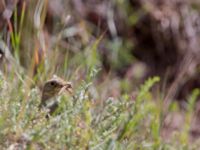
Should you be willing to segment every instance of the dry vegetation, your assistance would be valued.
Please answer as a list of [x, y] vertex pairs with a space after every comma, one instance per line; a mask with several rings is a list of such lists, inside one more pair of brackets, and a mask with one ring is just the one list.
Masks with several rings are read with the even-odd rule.
[[[94, 150], [105, 149], [181, 149], [199, 149], [200, 121], [199, 115], [200, 109], [199, 97], [200, 93], [199, 63], [200, 49], [200, 3], [196, 0], [71, 0], [0, 0], [0, 145], [1, 149], [17, 150], [22, 149], [90, 149]], [[56, 97], [59, 101], [59, 107], [53, 115], [46, 119], [47, 111], [38, 109], [41, 98], [42, 85], [55, 74], [67, 81], [71, 81], [73, 85], [73, 95], [65, 94]]]

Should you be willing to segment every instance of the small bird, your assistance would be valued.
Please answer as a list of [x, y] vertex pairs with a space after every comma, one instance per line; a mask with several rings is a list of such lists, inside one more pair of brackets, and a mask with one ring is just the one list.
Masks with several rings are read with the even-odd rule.
[[[39, 106], [40, 110], [43, 107], [45, 107], [49, 109], [50, 110], [50, 114], [51, 114], [56, 110], [58, 106], [58, 102], [54, 99], [57, 95], [61, 94], [64, 91], [68, 91], [71, 95], [72, 91], [72, 84], [69, 82], [64, 81], [64, 80], [59, 77], [55, 75], [54, 75], [52, 79], [49, 80], [44, 84], [42, 93], [41, 102]], [[47, 103], [52, 100], [53, 98], [53, 105], [52, 103], [49, 107]]]

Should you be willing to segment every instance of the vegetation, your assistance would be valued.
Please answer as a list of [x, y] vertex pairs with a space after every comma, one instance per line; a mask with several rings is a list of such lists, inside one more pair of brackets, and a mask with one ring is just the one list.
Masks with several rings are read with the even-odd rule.
[[[190, 130], [193, 119], [195, 104], [200, 94], [200, 90], [196, 88], [188, 95], [184, 110], [177, 101], [172, 101], [169, 106], [165, 106], [163, 102], [165, 91], [160, 89], [164, 79], [162, 76], [150, 76], [144, 80], [145, 69], [131, 53], [131, 49], [135, 45], [128, 39], [121, 39], [115, 36], [112, 40], [106, 35], [106, 31], [96, 36], [93, 33], [96, 28], [80, 19], [79, 25], [68, 26], [69, 16], [64, 16], [65, 23], [60, 20], [59, 24], [53, 23], [55, 27], [51, 32], [47, 29], [50, 24], [46, 23], [48, 18], [47, 7], [46, 1], [36, 1], [31, 1], [29, 5], [25, 0], [21, 5], [21, 10], [16, 6], [13, 10], [13, 14], [5, 33], [1, 31], [0, 47], [4, 57], [2, 61], [0, 56], [0, 65], [1, 69], [0, 76], [0, 145], [1, 149], [28, 149], [32, 150], [47, 149], [83, 149], [100, 150], [115, 149], [119, 150], [146, 149], [164, 150], [179, 149], [198, 149], [199, 145], [198, 139], [193, 140], [190, 136]], [[55, 74], [68, 81], [72, 82], [73, 87], [73, 91], [72, 95], [65, 93], [56, 97], [59, 101], [59, 107], [53, 115], [46, 119], [47, 110], [43, 109], [39, 110], [38, 107], [40, 103], [42, 87], [45, 81], [50, 78]], [[138, 18], [136, 12], [132, 12], [127, 4], [117, 0], [117, 8], [128, 11], [126, 15], [130, 15], [127, 20], [128, 24], [135, 24]], [[109, 47], [110, 51], [105, 54], [111, 58], [109, 60], [110, 70], [107, 72], [104, 62], [105, 55], [101, 53], [100, 48], [103, 42], [103, 46]], [[134, 78], [128, 78], [128, 75], [121, 75], [121, 68], [125, 68], [131, 64], [136, 64], [133, 73]], [[177, 119], [176, 114], [182, 118], [177, 129], [170, 126], [175, 124], [171, 116], [175, 116], [175, 120]], [[9, 34], [10, 40], [7, 44], [5, 40]]]

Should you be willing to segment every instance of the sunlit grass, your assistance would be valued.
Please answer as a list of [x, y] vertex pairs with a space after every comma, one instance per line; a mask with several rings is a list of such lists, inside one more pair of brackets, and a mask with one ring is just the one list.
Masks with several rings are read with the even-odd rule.
[[[1, 135], [0, 141], [1, 147], [6, 149], [17, 144], [22, 147], [34, 149], [42, 148], [43, 149], [125, 149], [163, 149], [190, 148], [181, 142], [185, 136], [184, 132], [180, 133], [180, 139], [173, 143], [173, 140], [169, 145], [164, 142], [160, 135], [161, 125], [161, 107], [160, 102], [154, 100], [150, 91], [152, 86], [159, 81], [159, 77], [150, 78], [141, 86], [135, 99], [131, 98], [128, 94], [121, 95], [120, 97], [109, 97], [106, 99], [98, 100], [92, 96], [93, 88], [97, 88], [99, 87], [93, 83], [98, 72], [95, 68], [88, 70], [86, 79], [79, 82], [75, 87], [73, 96], [69, 95], [63, 95], [58, 97], [60, 100], [60, 106], [53, 116], [46, 120], [46, 110], [38, 110], [38, 106], [40, 101], [40, 90], [36, 87], [32, 88], [28, 91], [25, 90], [26, 86], [23, 82], [12, 79], [6, 80], [2, 74], [1, 77], [0, 84], [1, 92], [0, 99], [1, 103], [0, 107], [1, 113], [0, 123]], [[195, 99], [197, 91], [194, 92], [190, 98]], [[24, 98], [26, 102], [24, 107], [23, 102]], [[18, 88], [13, 88], [14, 86]]]
[[[16, 63], [12, 61], [7, 71], [0, 74], [0, 148], [4, 149], [20, 147], [22, 149], [90, 149], [94, 150], [109, 149], [117, 149], [121, 150], [128, 149], [189, 149], [196, 148], [194, 143], [192, 146], [189, 140], [189, 130], [195, 102], [199, 93], [199, 89], [195, 89], [188, 98], [189, 103], [185, 113], [186, 119], [183, 125], [183, 130], [172, 136], [170, 140], [166, 141], [161, 135], [164, 117], [162, 110], [162, 98], [160, 98], [163, 93], [155, 93], [154, 86], [160, 84], [160, 77], [152, 77], [148, 79], [135, 90], [135, 97], [131, 94], [133, 86], [132, 80], [118, 78], [114, 73], [104, 73], [102, 69], [102, 64], [98, 49], [101, 41], [108, 44], [111, 50], [111, 66], [116, 69], [127, 65], [134, 59], [129, 52], [121, 51], [121, 49], [128, 49], [131, 44], [120, 39], [113, 41], [106, 41], [103, 34], [98, 37], [93, 37], [85, 28], [83, 21], [80, 23], [85, 33], [88, 37], [84, 39], [82, 36], [75, 38], [72, 37], [67, 44], [65, 37], [62, 37], [63, 32], [70, 28], [65, 26], [53, 35], [48, 35], [48, 42], [44, 37], [43, 29], [46, 13], [47, 2], [37, 1], [37, 9], [33, 11], [34, 20], [32, 25], [27, 24], [29, 15], [24, 12], [28, 10], [24, 2], [21, 16], [17, 16], [17, 9], [14, 14], [14, 25], [10, 24], [10, 30], [12, 50]], [[53, 115], [46, 119], [47, 114], [46, 110], [39, 110], [38, 107], [41, 97], [41, 88], [45, 81], [53, 76], [54, 73], [66, 80], [72, 81], [73, 87], [73, 95], [64, 94], [57, 97], [60, 100], [59, 107]], [[175, 103], [172, 103], [169, 112], [180, 112], [179, 106]], [[20, 60], [20, 56], [24, 56], [26, 64], [23, 66]], [[60, 45], [62, 43], [71, 45], [67, 48]], [[43, 53], [39, 54], [40, 48]], [[136, 18], [132, 17], [134, 23]], [[92, 38], [92, 42], [87, 39]], [[39, 55], [43, 56], [39, 59]], [[84, 41], [84, 44], [79, 42]]]

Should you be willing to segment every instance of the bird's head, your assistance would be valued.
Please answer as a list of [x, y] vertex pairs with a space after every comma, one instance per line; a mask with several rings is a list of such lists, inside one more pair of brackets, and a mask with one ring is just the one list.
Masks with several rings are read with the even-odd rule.
[[44, 84], [42, 93], [42, 97], [40, 106], [41, 106], [45, 105], [46, 101], [59, 94], [63, 92], [64, 91], [68, 91], [71, 95], [72, 91], [72, 84], [69, 82], [67, 82], [60, 78], [56, 76], [53, 76], [53, 78], [49, 80]]

